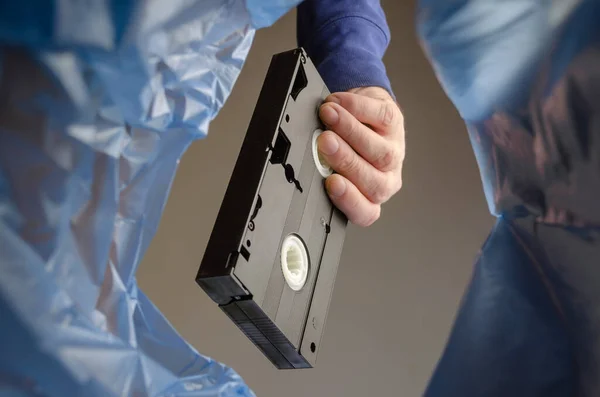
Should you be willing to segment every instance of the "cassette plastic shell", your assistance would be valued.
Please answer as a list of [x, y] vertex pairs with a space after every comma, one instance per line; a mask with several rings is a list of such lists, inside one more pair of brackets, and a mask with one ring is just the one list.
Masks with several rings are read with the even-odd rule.
[[[301, 48], [273, 56], [256, 106], [197, 275], [196, 281], [253, 343], [280, 369], [309, 368], [314, 366], [320, 346], [346, 231], [347, 219], [330, 201], [324, 187], [324, 178], [319, 172], [313, 159], [312, 146], [313, 131], [322, 128], [318, 115], [318, 107], [330, 93], [313, 64]], [[285, 237], [293, 233], [301, 237], [309, 251], [309, 271], [306, 283], [300, 291], [293, 291], [285, 282], [280, 263], [280, 248]]]

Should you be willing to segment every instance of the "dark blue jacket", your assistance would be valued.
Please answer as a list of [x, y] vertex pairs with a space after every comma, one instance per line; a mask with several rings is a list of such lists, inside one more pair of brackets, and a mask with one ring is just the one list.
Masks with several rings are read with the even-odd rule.
[[298, 44], [303, 47], [316, 65], [331, 92], [345, 91], [352, 88], [368, 86], [380, 86], [391, 92], [391, 87], [382, 59], [390, 41], [390, 33], [384, 12], [378, 0], [306, 0], [298, 7], [297, 20], [297, 30]]

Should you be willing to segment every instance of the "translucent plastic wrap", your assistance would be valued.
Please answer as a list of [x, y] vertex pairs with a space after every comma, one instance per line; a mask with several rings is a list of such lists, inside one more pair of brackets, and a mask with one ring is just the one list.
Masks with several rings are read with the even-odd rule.
[[137, 286], [134, 273], [157, 228], [180, 157], [192, 141], [206, 136], [209, 124], [226, 101], [250, 48], [255, 28], [267, 26], [299, 2], [295, 0], [268, 2], [233, 0], [39, 1], [0, 2], [0, 395], [55, 396], [248, 396], [254, 395], [234, 371], [202, 355], [184, 341]]
[[490, 210], [499, 219], [476, 262], [473, 278], [467, 290], [446, 348], [426, 392], [426, 396], [492, 396], [596, 397], [600, 395], [600, 222], [600, 0], [517, 0], [511, 1], [469, 0], [420, 0], [419, 33], [424, 47], [444, 88], [466, 122], [479, 166]]

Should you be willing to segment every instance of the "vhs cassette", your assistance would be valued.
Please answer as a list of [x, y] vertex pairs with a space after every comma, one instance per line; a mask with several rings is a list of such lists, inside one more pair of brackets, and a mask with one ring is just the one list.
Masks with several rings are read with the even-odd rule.
[[323, 127], [318, 116], [318, 109], [330, 92], [302, 47], [273, 56], [198, 272], [195, 281], [272, 363], [279, 369], [311, 368], [316, 363], [347, 227], [348, 220], [332, 203], [326, 193], [324, 180], [332, 171], [318, 155], [315, 142]]

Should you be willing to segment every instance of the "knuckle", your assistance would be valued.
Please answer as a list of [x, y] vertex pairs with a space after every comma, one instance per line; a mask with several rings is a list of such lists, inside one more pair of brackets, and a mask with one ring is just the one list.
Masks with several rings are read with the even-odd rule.
[[352, 140], [357, 137], [357, 136], [360, 132], [360, 124], [356, 119], [349, 117], [345, 125], [345, 131], [343, 131], [344, 134], [347, 139]]
[[358, 170], [359, 164], [358, 156], [354, 153], [348, 150], [340, 150], [340, 153], [338, 161], [338, 167], [341, 172], [348, 173], [353, 173]]
[[402, 186], [402, 178], [391, 173], [387, 173], [384, 177], [377, 180], [377, 182], [372, 185], [370, 190], [369, 197], [370, 201], [376, 204], [380, 205], [390, 200], [392, 196], [393, 196], [401, 190]]
[[386, 202], [391, 197], [392, 193], [392, 185], [389, 178], [383, 177], [385, 178], [374, 178], [374, 182], [370, 190], [369, 198], [372, 203], [376, 204], [382, 204]]
[[394, 168], [399, 156], [398, 154], [398, 150], [392, 147], [393, 148], [388, 148], [384, 150], [376, 157], [373, 165], [377, 168], [383, 171], [392, 170], [390, 169]]
[[379, 119], [382, 125], [389, 126], [395, 123], [397, 118], [398, 118], [397, 114], [399, 111], [396, 105], [390, 101], [383, 101], [380, 107], [379, 114]]
[[384, 194], [381, 189], [376, 186], [374, 187], [373, 187], [369, 193], [369, 199], [372, 203], [377, 204], [381, 204], [384, 202], [385, 198]]

